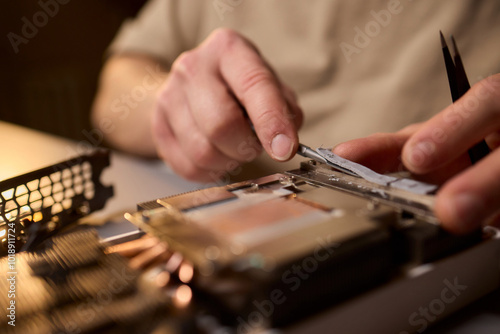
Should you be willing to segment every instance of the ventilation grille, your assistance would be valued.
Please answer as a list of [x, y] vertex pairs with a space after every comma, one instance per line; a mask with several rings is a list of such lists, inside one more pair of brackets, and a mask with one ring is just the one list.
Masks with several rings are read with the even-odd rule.
[[4, 255], [8, 247], [8, 242], [11, 242], [15, 234], [16, 246], [23, 245], [25, 249], [38, 243], [61, 228], [92, 212], [103, 208], [107, 200], [113, 196], [113, 188], [101, 185], [100, 178], [102, 170], [109, 165], [109, 151], [98, 151], [89, 155], [85, 155], [0, 182], [0, 235], [2, 243], [0, 249], [0, 255]]

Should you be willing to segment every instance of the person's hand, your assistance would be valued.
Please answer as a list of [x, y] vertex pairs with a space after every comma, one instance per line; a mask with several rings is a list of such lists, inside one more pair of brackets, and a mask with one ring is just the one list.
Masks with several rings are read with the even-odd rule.
[[[263, 148], [276, 161], [288, 161], [297, 150], [298, 144], [297, 130], [302, 124], [302, 112], [297, 103], [295, 94], [279, 80], [273, 71], [250, 42], [235, 32], [227, 29], [219, 29], [211, 34], [200, 46], [179, 56], [172, 66], [167, 79], [159, 93], [152, 119], [152, 131], [158, 154], [174, 171], [185, 178], [196, 181], [213, 181], [238, 168], [240, 164], [255, 159]], [[250, 122], [254, 125], [255, 133], [252, 131]]]
[[[443, 184], [436, 195], [435, 212], [445, 228], [454, 233], [466, 233], [479, 227], [484, 223], [498, 223], [500, 219], [500, 147], [500, 73], [480, 81], [475, 85], [460, 99], [426, 122], [409, 126], [394, 134], [377, 134], [366, 138], [350, 141], [336, 146], [333, 151], [340, 156], [363, 164], [379, 172], [388, 172], [406, 169], [425, 181]], [[492, 152], [472, 167], [466, 151], [484, 137]]]

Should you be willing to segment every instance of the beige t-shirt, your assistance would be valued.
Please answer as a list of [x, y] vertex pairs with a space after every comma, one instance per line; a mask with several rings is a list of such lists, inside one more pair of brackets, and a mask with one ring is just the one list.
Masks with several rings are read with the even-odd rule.
[[[362, 1], [314, 0], [150, 0], [136, 19], [125, 23], [110, 48], [111, 53], [147, 53], [169, 66], [181, 52], [195, 47], [217, 27], [227, 27], [237, 30], [253, 41], [283, 81], [296, 90], [305, 115], [305, 123], [299, 134], [301, 142], [312, 147], [333, 146], [340, 142], [378, 132], [393, 132], [411, 123], [425, 120], [451, 103], [451, 99], [440, 44], [439, 29], [446, 35], [455, 34], [471, 84], [488, 75], [500, 72], [500, 0], [368, 0]], [[259, 159], [268, 172], [298, 167], [297, 158], [288, 164], [272, 163], [270, 158]]]

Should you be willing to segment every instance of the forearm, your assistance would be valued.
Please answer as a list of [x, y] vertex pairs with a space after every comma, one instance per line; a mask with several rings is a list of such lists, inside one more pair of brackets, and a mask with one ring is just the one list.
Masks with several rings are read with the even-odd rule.
[[92, 125], [101, 131], [107, 143], [116, 148], [131, 153], [153, 158], [157, 155], [151, 132], [151, 117], [155, 103], [157, 93], [166, 78], [166, 71], [153, 59], [140, 56], [116, 56], [109, 59], [105, 65], [101, 74], [98, 91], [92, 109]]

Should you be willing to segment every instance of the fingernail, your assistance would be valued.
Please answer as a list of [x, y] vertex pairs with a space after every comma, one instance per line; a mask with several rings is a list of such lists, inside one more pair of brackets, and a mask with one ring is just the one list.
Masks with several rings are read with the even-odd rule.
[[427, 167], [430, 163], [432, 154], [435, 152], [436, 148], [434, 143], [430, 141], [423, 141], [425, 142], [420, 142], [411, 147], [409, 152], [407, 155], [407, 161], [411, 166], [410, 167], [422, 168]]
[[481, 225], [482, 213], [484, 210], [484, 204], [477, 196], [467, 193], [462, 193], [454, 196], [445, 201], [443, 205], [448, 213], [448, 217], [451, 217], [453, 228], [459, 233], [466, 233]]
[[289, 159], [292, 153], [293, 148], [294, 144], [291, 139], [287, 136], [283, 134], [278, 134], [273, 138], [271, 143], [271, 147], [273, 158], [280, 161], [284, 161]]

